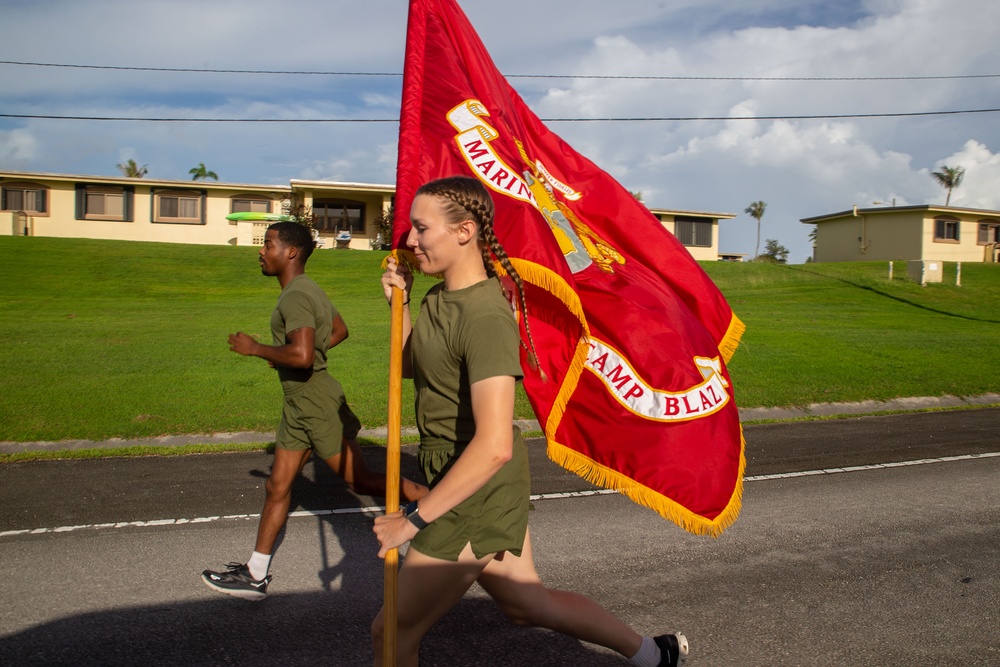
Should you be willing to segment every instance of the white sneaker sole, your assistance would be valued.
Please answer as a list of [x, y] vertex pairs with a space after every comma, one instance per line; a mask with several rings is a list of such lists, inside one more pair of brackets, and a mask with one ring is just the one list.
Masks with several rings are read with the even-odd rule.
[[679, 652], [678, 659], [678, 666], [682, 665], [686, 662], [689, 652], [689, 644], [687, 638], [682, 633], [676, 633], [675, 635], [677, 639]]

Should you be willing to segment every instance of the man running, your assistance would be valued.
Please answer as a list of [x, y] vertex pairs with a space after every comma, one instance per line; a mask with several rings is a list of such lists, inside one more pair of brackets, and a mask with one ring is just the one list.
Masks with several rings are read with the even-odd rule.
[[[245, 356], [261, 357], [277, 370], [284, 394], [283, 414], [276, 435], [276, 446], [271, 473], [266, 482], [266, 498], [259, 522], [255, 548], [247, 563], [230, 563], [224, 571], [204, 570], [202, 579], [212, 590], [254, 601], [264, 599], [271, 576], [268, 572], [274, 546], [288, 515], [292, 483], [313, 451], [358, 494], [385, 496], [385, 477], [366, 466], [356, 439], [361, 424], [348, 405], [341, 384], [327, 372], [327, 352], [349, 336], [346, 324], [325, 293], [305, 272], [305, 265], [315, 246], [309, 228], [297, 222], [279, 222], [270, 226], [259, 254], [262, 274], [277, 277], [282, 290], [271, 318], [273, 345], [261, 344], [242, 331], [229, 335], [230, 350]], [[426, 487], [401, 477], [400, 495], [406, 502], [417, 500], [427, 493]]]

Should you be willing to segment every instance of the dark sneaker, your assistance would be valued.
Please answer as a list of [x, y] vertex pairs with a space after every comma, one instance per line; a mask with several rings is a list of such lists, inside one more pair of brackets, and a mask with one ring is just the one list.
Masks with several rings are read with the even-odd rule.
[[210, 588], [216, 591], [230, 595], [253, 601], [258, 601], [266, 597], [266, 589], [272, 577], [268, 575], [260, 580], [253, 579], [246, 564], [234, 563], [227, 564], [227, 571], [221, 572], [206, 570], [202, 573], [202, 580]]
[[688, 642], [685, 636], [680, 633], [674, 633], [659, 636], [654, 638], [654, 641], [661, 651], [661, 658], [660, 667], [677, 667], [684, 664], [688, 656], [689, 648]]

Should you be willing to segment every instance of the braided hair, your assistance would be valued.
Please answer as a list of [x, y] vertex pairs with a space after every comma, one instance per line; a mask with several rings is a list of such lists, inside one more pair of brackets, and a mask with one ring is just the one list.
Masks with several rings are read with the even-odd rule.
[[528, 354], [528, 363], [533, 370], [538, 369], [538, 359], [528, 320], [523, 282], [505, 250], [496, 237], [493, 224], [495, 211], [493, 201], [488, 190], [478, 179], [466, 176], [451, 176], [428, 182], [417, 190], [416, 195], [429, 195], [437, 198], [447, 223], [454, 225], [469, 219], [475, 222], [478, 232], [478, 244], [487, 276], [497, 278], [504, 297], [508, 297], [494, 266], [494, 257], [499, 261], [504, 270], [511, 278], [517, 290], [517, 304], [525, 326], [528, 343], [520, 342]]

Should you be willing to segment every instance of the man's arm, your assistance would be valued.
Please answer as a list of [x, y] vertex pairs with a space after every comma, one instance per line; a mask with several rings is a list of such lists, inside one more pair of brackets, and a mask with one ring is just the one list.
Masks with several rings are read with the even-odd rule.
[[346, 324], [339, 313], [333, 318], [329, 345], [329, 349], [331, 349], [348, 338], [349, 334]]
[[245, 356], [254, 356], [264, 359], [274, 366], [280, 366], [292, 368], [309, 368], [313, 366], [314, 357], [315, 329], [311, 327], [303, 327], [287, 333], [286, 337], [288, 341], [285, 345], [277, 346], [266, 345], [258, 342], [250, 336], [242, 332], [230, 335], [228, 340], [231, 350]]

